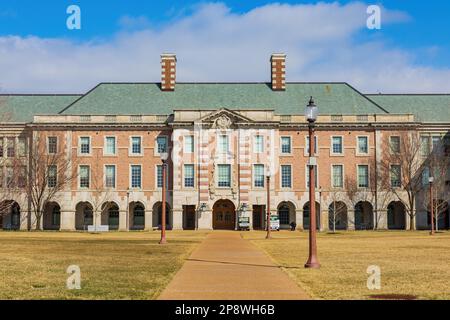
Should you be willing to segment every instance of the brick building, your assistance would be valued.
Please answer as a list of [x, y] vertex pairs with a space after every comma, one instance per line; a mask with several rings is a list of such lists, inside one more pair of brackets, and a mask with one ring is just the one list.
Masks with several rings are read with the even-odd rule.
[[[45, 141], [44, 154], [63, 154], [76, 176], [46, 204], [41, 224], [45, 230], [85, 230], [88, 225], [107, 225], [114, 230], [149, 230], [160, 226], [162, 172], [160, 152], [169, 151], [167, 206], [168, 226], [174, 229], [236, 229], [239, 215], [248, 216], [253, 229], [264, 228], [267, 184], [266, 175], [270, 175], [271, 212], [279, 216], [282, 229], [294, 221], [299, 229], [308, 229], [309, 217], [307, 162], [308, 158], [308, 127], [303, 114], [310, 96], [314, 97], [320, 113], [316, 129], [317, 170], [316, 187], [318, 227], [325, 231], [334, 224], [339, 229], [408, 229], [412, 221], [417, 229], [430, 228], [430, 219], [425, 202], [427, 186], [425, 182], [414, 203], [415, 217], [411, 221], [406, 206], [408, 194], [401, 191], [401, 163], [393, 163], [389, 180], [396, 193], [383, 191], [378, 180], [384, 170], [381, 165], [386, 152], [400, 145], [404, 137], [417, 136], [423, 144], [420, 149], [424, 169], [416, 171], [425, 176], [426, 162], [430, 154], [442, 148], [444, 157], [448, 157], [450, 142], [447, 136], [450, 126], [450, 95], [377, 95], [362, 94], [347, 83], [291, 83], [285, 81], [285, 54], [275, 54], [270, 58], [271, 83], [176, 83], [176, 56], [164, 53], [161, 58], [161, 83], [102, 83], [83, 95], [0, 95], [0, 181], [2, 209], [0, 227], [4, 229], [24, 229], [37, 227], [25, 179], [30, 166], [29, 155], [37, 141]], [[448, 208], [444, 206], [438, 222], [441, 228], [450, 228]], [[355, 182], [354, 190], [349, 192], [351, 180]], [[11, 163], [21, 163], [20, 170]], [[331, 218], [337, 207], [340, 213]]]

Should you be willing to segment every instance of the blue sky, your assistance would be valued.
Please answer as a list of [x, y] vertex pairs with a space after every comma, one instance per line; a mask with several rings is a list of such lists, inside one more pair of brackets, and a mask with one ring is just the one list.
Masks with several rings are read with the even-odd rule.
[[[185, 53], [185, 77], [181, 76], [185, 81], [220, 80], [227, 81], [232, 80], [229, 74], [222, 73], [217, 68], [215, 77], [202, 72], [192, 71], [201, 63], [193, 58], [196, 47], [200, 53], [206, 51], [201, 45], [211, 37], [223, 37], [223, 42], [234, 42], [228, 30], [236, 19], [236, 26], [253, 30], [253, 34], [244, 32], [245, 39], [236, 42], [235, 51], [245, 51], [251, 57], [251, 47], [246, 45], [252, 37], [259, 38], [266, 28], [276, 27], [271, 16], [292, 19], [293, 30], [288, 33], [300, 32], [302, 36], [285, 39], [286, 47], [272, 35], [258, 41], [255, 47], [266, 54], [279, 48], [292, 57], [293, 64], [290, 81], [305, 80], [302, 75], [308, 75], [311, 80], [339, 80], [348, 81], [364, 91], [389, 91], [391, 87], [382, 85], [381, 80], [369, 82], [374, 76], [362, 80], [362, 70], [345, 73], [336, 66], [350, 60], [361, 61], [361, 68], [372, 59], [377, 63], [388, 60], [397, 61], [383, 75], [390, 76], [397, 67], [403, 66], [407, 77], [405, 86], [397, 86], [391, 90], [405, 91], [409, 83], [413, 91], [450, 91], [447, 87], [441, 85], [437, 87], [431, 81], [421, 88], [419, 79], [429, 70], [444, 78], [450, 67], [450, 21], [447, 17], [450, 11], [450, 2], [437, 0], [425, 2], [414, 0], [360, 1], [321, 1], [279, 1], [278, 6], [275, 2], [262, 0], [209, 2], [164, 0], [160, 1], [125, 0], [2, 0], [0, 4], [0, 67], [2, 67], [1, 52], [17, 55], [17, 60], [8, 59], [8, 63], [25, 64], [31, 56], [35, 61], [23, 72], [41, 83], [34, 85], [15, 76], [13, 80], [8, 79], [7, 74], [0, 75], [0, 85], [4, 91], [48, 91], [53, 87], [57, 91], [84, 91], [97, 81], [107, 80], [108, 75], [112, 80], [133, 80], [133, 73], [125, 74], [119, 70], [117, 75], [106, 71], [106, 65], [91, 75], [86, 69], [76, 82], [66, 81], [67, 85], [59, 85], [62, 78], [66, 80], [74, 69], [48, 72], [51, 67], [42, 52], [63, 65], [68, 62], [65, 56], [82, 70], [83, 57], [93, 53], [92, 58], [102, 63], [102, 55], [112, 56], [113, 52], [118, 52], [112, 60], [126, 59], [126, 52], [135, 49], [143, 55], [130, 54], [129, 59], [143, 58], [145, 48], [140, 47], [138, 38], [157, 44], [146, 49], [158, 67], [156, 50], [178, 50], [177, 55]], [[382, 29], [376, 31], [365, 28], [363, 24], [363, 8], [370, 4], [380, 4], [393, 16], [382, 22]], [[82, 14], [82, 29], [74, 31], [66, 29], [66, 8], [73, 3], [81, 7]], [[320, 18], [298, 26], [285, 4], [301, 13], [307, 3], [312, 5], [312, 12]], [[193, 49], [184, 43], [183, 37], [161, 40], [158, 34], [182, 34], [187, 23], [186, 37], [193, 38]], [[253, 71], [245, 75], [236, 74], [234, 81], [249, 80], [267, 81], [260, 78], [263, 72]], [[302, 57], [302, 41], [313, 43], [312, 48], [317, 51], [317, 57]], [[334, 47], [345, 48], [337, 57], [331, 57], [325, 52], [333, 49], [328, 44], [335, 41]], [[219, 44], [216, 49], [218, 60], [226, 59], [225, 51]], [[362, 15], [351, 22], [345, 18], [347, 13]], [[148, 81], [155, 81], [155, 71], [152, 63]], [[334, 20], [332, 11], [334, 7], [343, 18]], [[337, 29], [349, 35], [327, 33], [330, 29]], [[146, 80], [145, 76], [136, 71], [136, 80]], [[323, 26], [323, 33], [316, 33], [317, 25]], [[200, 28], [206, 27], [211, 30], [210, 34]], [[305, 37], [306, 32], [313, 34], [311, 38]], [[51, 77], [59, 80], [54, 82], [47, 80]], [[36, 70], [46, 70], [39, 75]], [[217, 18], [210, 20], [207, 15]], [[201, 35], [197, 39], [197, 30]], [[353, 51], [356, 58], [350, 56]], [[371, 57], [371, 52], [378, 57]]]

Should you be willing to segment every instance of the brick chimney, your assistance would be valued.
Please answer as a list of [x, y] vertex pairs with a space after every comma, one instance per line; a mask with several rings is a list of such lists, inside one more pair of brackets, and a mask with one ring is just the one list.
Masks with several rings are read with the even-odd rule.
[[176, 63], [177, 59], [175, 54], [165, 53], [161, 55], [161, 91], [175, 91], [176, 75]]
[[285, 86], [285, 67], [286, 55], [282, 53], [274, 53], [271, 57], [271, 72], [272, 90], [277, 91], [284, 91], [286, 87]]

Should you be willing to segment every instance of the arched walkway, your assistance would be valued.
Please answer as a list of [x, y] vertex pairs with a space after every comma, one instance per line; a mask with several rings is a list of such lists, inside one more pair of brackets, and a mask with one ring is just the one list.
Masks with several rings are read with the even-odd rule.
[[235, 205], [229, 200], [218, 200], [213, 207], [213, 229], [234, 230], [236, 226], [236, 216]]
[[107, 202], [102, 205], [101, 220], [101, 224], [105, 226], [108, 225], [110, 231], [111, 230], [118, 230], [119, 228], [119, 206], [114, 202]]
[[[153, 205], [152, 211], [153, 215], [152, 213], [153, 218], [152, 225], [155, 228], [161, 229], [162, 223], [162, 202], [158, 202]], [[166, 229], [171, 229], [172, 222], [171, 217], [171, 209], [170, 205], [166, 202]]]
[[[308, 201], [304, 206], [303, 209], [303, 227], [305, 230], [310, 228], [310, 206]], [[320, 230], [320, 205], [317, 201], [315, 206], [316, 214], [316, 226], [317, 230]]]
[[89, 225], [93, 225], [93, 209], [92, 205], [88, 202], [81, 202], [76, 205], [75, 219], [75, 224], [76, 230], [87, 230]]
[[55, 202], [50, 202], [45, 205], [43, 217], [43, 229], [46, 230], [60, 230], [61, 218], [61, 209], [59, 204]]
[[4, 200], [0, 205], [1, 229], [8, 230], [19, 230], [21, 223], [21, 209], [19, 205], [16, 201], [10, 200]]
[[346, 230], [348, 227], [348, 220], [347, 207], [345, 203], [341, 201], [333, 201], [329, 206], [329, 230]]
[[277, 210], [280, 223], [280, 229], [289, 229], [292, 222], [296, 223], [295, 207], [293, 203], [288, 201], [284, 201], [286, 202], [281, 202], [278, 206]]
[[388, 206], [387, 210], [388, 220], [388, 229], [391, 230], [402, 230], [406, 229], [406, 210], [404, 204], [398, 201], [394, 201], [396, 202], [391, 202]]
[[130, 221], [129, 222], [130, 230], [144, 230], [145, 226], [145, 206], [140, 202], [131, 202], [129, 206], [129, 213], [130, 213], [129, 217]]
[[373, 209], [372, 204], [366, 201], [359, 201], [355, 206], [355, 230], [372, 230], [374, 226]]

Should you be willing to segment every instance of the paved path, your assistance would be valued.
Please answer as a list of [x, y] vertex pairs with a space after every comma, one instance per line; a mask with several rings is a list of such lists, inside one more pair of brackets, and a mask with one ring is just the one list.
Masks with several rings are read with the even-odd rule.
[[238, 232], [212, 232], [207, 237], [192, 254], [159, 297], [160, 300], [234, 300], [292, 300], [309, 299], [308, 295], [302, 290], [278, 267], [272, 261], [267, 255], [249, 241], [242, 239]]

